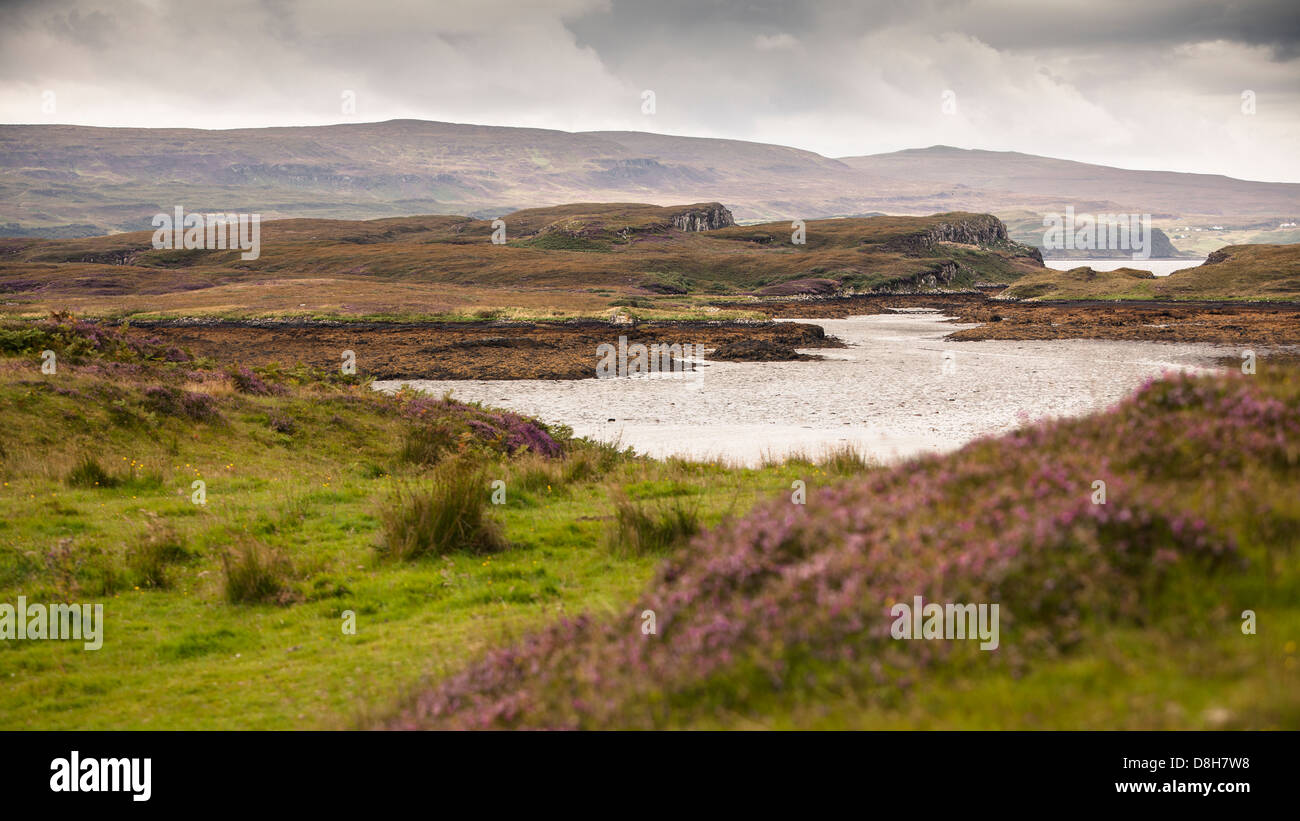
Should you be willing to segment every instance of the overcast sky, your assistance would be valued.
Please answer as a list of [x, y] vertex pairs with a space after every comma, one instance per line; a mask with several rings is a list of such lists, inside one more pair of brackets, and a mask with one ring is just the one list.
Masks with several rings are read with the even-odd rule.
[[[274, 0], [47, 0], [0, 3], [0, 122], [219, 128], [413, 118], [577, 130], [624, 129], [780, 143], [839, 157], [939, 144], [1025, 152], [1126, 167], [1221, 173], [1249, 179], [1300, 182], [1300, 4], [1293, 0], [1249, 2], [1182, 0], [971, 0], [748, 2], [744, 0], [431, 0], [367, 0], [357, 3]], [[355, 94], [355, 113], [343, 113], [344, 90]], [[642, 113], [645, 90], [654, 91], [655, 112]]]

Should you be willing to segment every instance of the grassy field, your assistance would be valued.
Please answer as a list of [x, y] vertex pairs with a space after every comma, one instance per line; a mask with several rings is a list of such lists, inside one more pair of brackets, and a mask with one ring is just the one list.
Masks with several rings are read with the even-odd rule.
[[[379, 396], [354, 379], [294, 369], [238, 370], [68, 318], [0, 326], [0, 601], [104, 603], [104, 647], [92, 652], [71, 641], [0, 642], [0, 728], [292, 728], [380, 726], [713, 727], [1212, 727], [1300, 728], [1300, 610], [1293, 593], [1300, 581], [1300, 368], [1282, 360], [1261, 360], [1258, 376], [1158, 382], [1118, 408], [1087, 419], [1034, 426], [951, 454], [878, 469], [845, 452], [744, 470], [717, 464], [649, 461], [516, 416], [430, 396]], [[884, 603], [916, 593], [932, 600], [1003, 602], [1002, 648], [991, 655], [962, 642], [888, 642]], [[1089, 502], [1096, 477], [1110, 484], [1106, 506]], [[57, 373], [41, 373], [41, 349], [58, 352]], [[1242, 634], [1241, 612], [1258, 613], [1258, 634]], [[658, 613], [658, 634], [641, 633], [645, 608]], [[795, 481], [806, 482], [806, 504], [792, 504]], [[194, 481], [205, 482], [206, 505], [193, 502]]]
[[1111, 300], [1176, 300], [1295, 301], [1300, 298], [1300, 245], [1238, 245], [1218, 249], [1201, 265], [1158, 277], [1137, 268], [1142, 263], [1134, 262], [1132, 267], [1103, 272], [1084, 267], [1063, 271], [1049, 269], [1028, 275], [1005, 290], [1006, 298], [1050, 300], [1092, 299]]
[[[9, 641], [0, 644], [0, 726], [7, 728], [265, 728], [349, 726], [422, 678], [459, 667], [480, 651], [567, 612], [620, 610], [646, 584], [659, 557], [609, 549], [604, 536], [616, 523], [614, 496], [654, 507], [660, 498], [685, 500], [702, 524], [748, 509], [755, 499], [822, 472], [810, 465], [733, 472], [722, 466], [652, 462], [581, 442], [569, 442], [564, 459], [474, 451], [470, 456], [505, 483], [506, 504], [491, 506], [510, 547], [483, 556], [459, 551], [408, 562], [383, 561], [375, 545], [394, 491], [424, 485], [437, 470], [405, 453], [421, 421], [404, 412], [411, 398], [387, 399], [343, 378], [282, 377], [272, 394], [202, 362], [164, 363], [165, 353], [129, 351], [109, 338], [96, 350], [66, 323], [22, 347], [12, 326], [0, 333], [9, 350], [0, 363], [0, 478], [0, 602], [103, 602], [106, 624], [103, 649], [86, 652], [79, 642]], [[223, 555], [261, 548], [282, 558], [280, 602], [231, 602]], [[39, 350], [48, 344], [60, 352], [57, 373], [41, 374]], [[168, 401], [162, 387], [210, 398], [210, 405]], [[87, 457], [104, 472], [97, 485], [77, 486]], [[195, 480], [206, 482], [206, 505], [191, 502]], [[343, 612], [355, 612], [356, 635], [343, 634]]]

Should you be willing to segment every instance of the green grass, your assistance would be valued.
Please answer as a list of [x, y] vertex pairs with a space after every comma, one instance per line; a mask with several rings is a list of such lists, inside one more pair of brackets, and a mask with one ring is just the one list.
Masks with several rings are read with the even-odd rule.
[[[0, 601], [104, 603], [104, 647], [90, 653], [74, 642], [0, 641], [0, 729], [295, 728], [349, 726], [425, 678], [452, 671], [482, 651], [569, 612], [621, 610], [649, 580], [659, 557], [611, 554], [602, 547], [612, 516], [611, 495], [625, 486], [686, 488], [700, 497], [700, 520], [712, 524], [802, 477], [814, 479], [816, 467], [732, 471], [723, 466], [633, 459], [610, 448], [578, 447], [564, 460], [526, 459], [495, 463], [507, 489], [506, 504], [490, 506], [510, 548], [484, 556], [460, 550], [407, 562], [384, 562], [376, 552], [384, 505], [399, 483], [429, 481], [428, 469], [401, 460], [406, 422], [355, 388], [302, 385], [281, 396], [257, 397], [214, 390], [220, 419], [209, 423], [144, 413], [128, 386], [127, 409], [141, 421], [123, 426], [95, 395], [124, 383], [62, 369], [57, 377], [39, 374], [38, 360], [0, 359]], [[284, 559], [272, 587], [230, 594], [223, 557], [238, 558], [255, 543]], [[123, 482], [114, 487], [69, 487], [65, 479], [86, 453]], [[295, 433], [276, 433], [265, 422], [272, 411], [293, 417]], [[190, 502], [195, 480], [206, 482], [207, 505]], [[355, 613], [356, 635], [343, 633], [344, 611]], [[157, 475], [157, 482], [129, 481], [145, 474]]]

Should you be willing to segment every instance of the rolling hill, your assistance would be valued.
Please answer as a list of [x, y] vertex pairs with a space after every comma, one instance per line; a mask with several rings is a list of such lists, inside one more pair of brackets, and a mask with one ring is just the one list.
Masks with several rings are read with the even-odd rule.
[[863, 157], [829, 158], [808, 151], [761, 143], [632, 132], [570, 132], [407, 120], [311, 127], [220, 130], [103, 128], [57, 125], [0, 125], [0, 236], [78, 237], [146, 228], [153, 214], [181, 205], [192, 211], [257, 212], [268, 218], [370, 219], [425, 214], [495, 217], [525, 208], [577, 202], [636, 202], [660, 204], [717, 200], [727, 205], [741, 222], [964, 211], [996, 214], [1013, 226], [1012, 237], [1034, 242], [1040, 215], [1073, 204], [1078, 211], [1129, 211], [1169, 218], [1198, 218], [1263, 229], [1300, 216], [1300, 185], [1243, 181], [1209, 175], [1125, 170], [1008, 152], [970, 151], [940, 146]]

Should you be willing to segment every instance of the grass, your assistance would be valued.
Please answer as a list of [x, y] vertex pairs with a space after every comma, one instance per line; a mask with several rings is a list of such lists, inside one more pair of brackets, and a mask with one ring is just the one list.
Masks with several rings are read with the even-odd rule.
[[[715, 465], [669, 464], [631, 457], [616, 445], [574, 443], [563, 458], [479, 454], [489, 475], [506, 481], [506, 503], [490, 506], [510, 549], [485, 555], [459, 550], [414, 561], [383, 561], [374, 548], [383, 528], [381, 511], [396, 485], [427, 486], [437, 470], [401, 459], [403, 444], [414, 423], [397, 404], [360, 386], [276, 377], [284, 393], [242, 394], [220, 369], [191, 391], [212, 395], [217, 416], [204, 421], [149, 411], [148, 386], [181, 386], [192, 363], [150, 365], [140, 374], [101, 373], [102, 358], [61, 361], [57, 375], [40, 374], [38, 356], [0, 358], [0, 601], [79, 601], [105, 604], [105, 646], [92, 653], [64, 642], [0, 641], [0, 726], [6, 729], [297, 728], [349, 726], [422, 680], [447, 674], [490, 647], [542, 626], [563, 612], [620, 610], [650, 579], [658, 557], [612, 555], [602, 546], [615, 488], [683, 484], [701, 496], [701, 522], [710, 525], [785, 486], [803, 469], [731, 472]], [[69, 485], [65, 478], [90, 457], [110, 483]], [[297, 432], [288, 436], [267, 426], [273, 412], [292, 417]], [[205, 482], [206, 504], [193, 503], [195, 481]], [[356, 633], [343, 633], [344, 613], [355, 614]]]
[[483, 467], [455, 460], [442, 466], [427, 480], [417, 485], [397, 488], [379, 513], [380, 525], [379, 553], [383, 558], [408, 561], [428, 556], [442, 556], [452, 553], [489, 554], [505, 550], [508, 546], [499, 524], [488, 513], [492, 488]]
[[1083, 267], [1065, 271], [1047, 270], [1027, 275], [1003, 292], [1007, 298], [1050, 300], [1092, 299], [1099, 300], [1141, 300], [1160, 299], [1183, 300], [1294, 301], [1300, 298], [1300, 245], [1235, 245], [1221, 248], [1213, 252], [1204, 265], [1198, 265], [1158, 278], [1141, 269], [1140, 260], [1125, 268], [1102, 272]]
[[220, 557], [223, 573], [224, 593], [227, 601], [233, 604], [254, 604], [265, 603], [288, 604], [292, 599], [292, 594], [289, 590], [289, 579], [292, 574], [292, 566], [282, 552], [254, 538], [244, 537], [237, 544], [222, 551]]
[[662, 556], [684, 545], [703, 528], [697, 503], [679, 496], [647, 501], [635, 501], [621, 494], [614, 497], [614, 516], [605, 536], [606, 547], [617, 556]]

